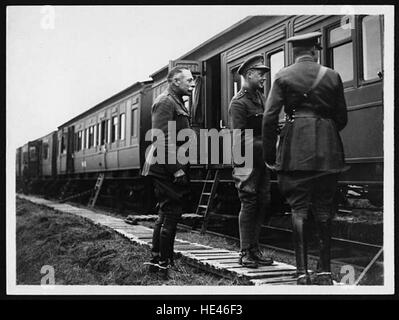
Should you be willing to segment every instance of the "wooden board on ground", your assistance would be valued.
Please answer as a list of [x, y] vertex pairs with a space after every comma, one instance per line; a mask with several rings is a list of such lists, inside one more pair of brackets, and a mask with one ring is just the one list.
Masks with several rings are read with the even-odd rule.
[[[176, 239], [175, 244], [175, 251], [179, 253], [184, 261], [205, 271], [234, 279], [238, 279], [252, 285], [296, 285], [296, 280], [295, 275], [296, 271], [295, 267], [281, 262], [276, 262], [271, 266], [261, 266], [257, 269], [245, 268], [238, 263], [239, 259], [239, 252], [193, 243], [180, 239]], [[124, 236], [131, 241], [135, 243], [147, 246], [151, 245], [153, 229], [140, 225], [134, 225], [128, 224], [122, 219], [103, 214], [86, 209], [79, 208], [68, 204], [62, 204], [32, 196], [20, 195], [16, 195], [20, 198], [63, 212], [79, 216], [89, 220], [98, 225], [110, 228]]]

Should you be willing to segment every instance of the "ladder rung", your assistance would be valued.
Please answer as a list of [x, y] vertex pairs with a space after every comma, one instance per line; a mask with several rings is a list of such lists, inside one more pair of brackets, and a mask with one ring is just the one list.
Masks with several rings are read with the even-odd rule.
[[197, 207], [203, 208], [207, 208], [209, 206], [205, 205], [200, 205]]
[[210, 196], [212, 194], [210, 193], [202, 193], [202, 195]]

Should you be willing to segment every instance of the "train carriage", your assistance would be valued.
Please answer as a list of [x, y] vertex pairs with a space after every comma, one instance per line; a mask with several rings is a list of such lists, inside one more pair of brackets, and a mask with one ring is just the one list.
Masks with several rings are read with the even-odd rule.
[[151, 81], [146, 82], [138, 82], [97, 105], [80, 115], [58, 127], [59, 151], [57, 162], [58, 166], [58, 174], [68, 176], [125, 170], [134, 170], [139, 171], [141, 165], [144, 160], [144, 154], [146, 146], [144, 139], [145, 132], [151, 127], [150, 116], [151, 92], [150, 94]]

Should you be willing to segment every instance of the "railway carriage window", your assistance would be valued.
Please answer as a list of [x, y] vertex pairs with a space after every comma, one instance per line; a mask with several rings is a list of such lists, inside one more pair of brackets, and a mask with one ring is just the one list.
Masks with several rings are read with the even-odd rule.
[[107, 136], [106, 143], [110, 143], [111, 139], [111, 120], [109, 119], [107, 120], [106, 121], [106, 132]]
[[138, 128], [137, 120], [137, 116], [138, 110], [137, 108], [133, 108], [132, 110], [131, 125], [131, 136], [135, 137], [136, 135], [137, 137], [137, 126]]
[[328, 49], [330, 60], [331, 67], [339, 73], [341, 77], [343, 82], [352, 81], [354, 76], [353, 71], [353, 52], [352, 35], [351, 28], [347, 25], [343, 25], [330, 30], [329, 35]]
[[90, 126], [89, 129], [89, 135], [88, 144], [88, 148], [91, 148], [94, 144], [94, 126]]
[[270, 83], [269, 90], [270, 90], [274, 81], [276, 75], [284, 66], [284, 51], [282, 50], [269, 55], [269, 61], [270, 71], [269, 73], [270, 77]]
[[49, 153], [49, 147], [47, 143], [43, 144], [43, 159], [46, 160], [48, 159]]
[[87, 127], [85, 130], [85, 148], [89, 148], [89, 130]]
[[378, 15], [371, 16], [367, 16], [362, 19], [362, 31], [363, 65], [363, 80], [373, 80], [379, 78], [378, 74], [382, 69], [382, 61], [381, 38], [381, 30], [380, 19]]
[[78, 137], [77, 150], [80, 151], [78, 150], [83, 150], [83, 146], [82, 131], [79, 131], [78, 133]]
[[118, 128], [118, 118], [119, 117], [115, 116], [113, 117], [112, 118], [112, 127], [111, 142], [115, 142], [116, 141], [118, 137], [117, 138]]
[[98, 124], [97, 124], [93, 126], [94, 130], [94, 144], [92, 145], [97, 146], [98, 144]]
[[85, 131], [83, 128], [82, 133], [82, 150], [85, 149]]
[[236, 95], [241, 88], [242, 82], [241, 76], [237, 73], [238, 68], [236, 68], [232, 71], [233, 75], [233, 95]]
[[65, 154], [66, 152], [66, 148], [64, 136], [62, 136], [60, 144], [61, 144], [60, 149], [61, 154]]
[[36, 158], [37, 155], [36, 154], [36, 149], [33, 145], [33, 147], [30, 147], [29, 150], [29, 159], [30, 161], [34, 161], [38, 160]]
[[125, 113], [121, 113], [119, 119], [120, 117], [120, 123], [118, 137], [119, 135], [120, 140], [125, 140]]
[[106, 124], [106, 120], [104, 120], [101, 122], [100, 129], [100, 145], [104, 145], [106, 142], [107, 133], [106, 129], [107, 125]]

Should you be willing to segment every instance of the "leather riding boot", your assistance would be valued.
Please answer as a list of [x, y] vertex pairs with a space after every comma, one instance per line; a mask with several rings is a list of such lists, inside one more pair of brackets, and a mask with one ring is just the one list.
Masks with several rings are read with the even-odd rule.
[[242, 250], [240, 254], [239, 263], [241, 265], [244, 267], [251, 268], [258, 268], [258, 261], [253, 258], [248, 249], [244, 250]]
[[264, 254], [259, 248], [260, 247], [254, 247], [250, 249], [250, 255], [253, 260], [258, 261], [256, 262], [260, 265], [267, 266], [271, 266], [274, 262], [274, 260], [272, 258], [265, 255]]
[[312, 284], [319, 285], [333, 285], [331, 270], [331, 220], [327, 220], [329, 221], [317, 222], [316, 225], [318, 230], [319, 242], [319, 258], [318, 269], [316, 275], [312, 279]]
[[159, 253], [156, 253], [152, 252], [152, 256], [151, 260], [147, 263], [149, 266], [149, 272], [153, 273], [158, 271], [159, 269], [157, 265], [159, 264], [160, 257]]
[[307, 250], [306, 219], [297, 215], [294, 212], [292, 216], [293, 234], [293, 238], [295, 251], [297, 272], [298, 278], [298, 284], [310, 284], [310, 280], [308, 275], [307, 256]]

